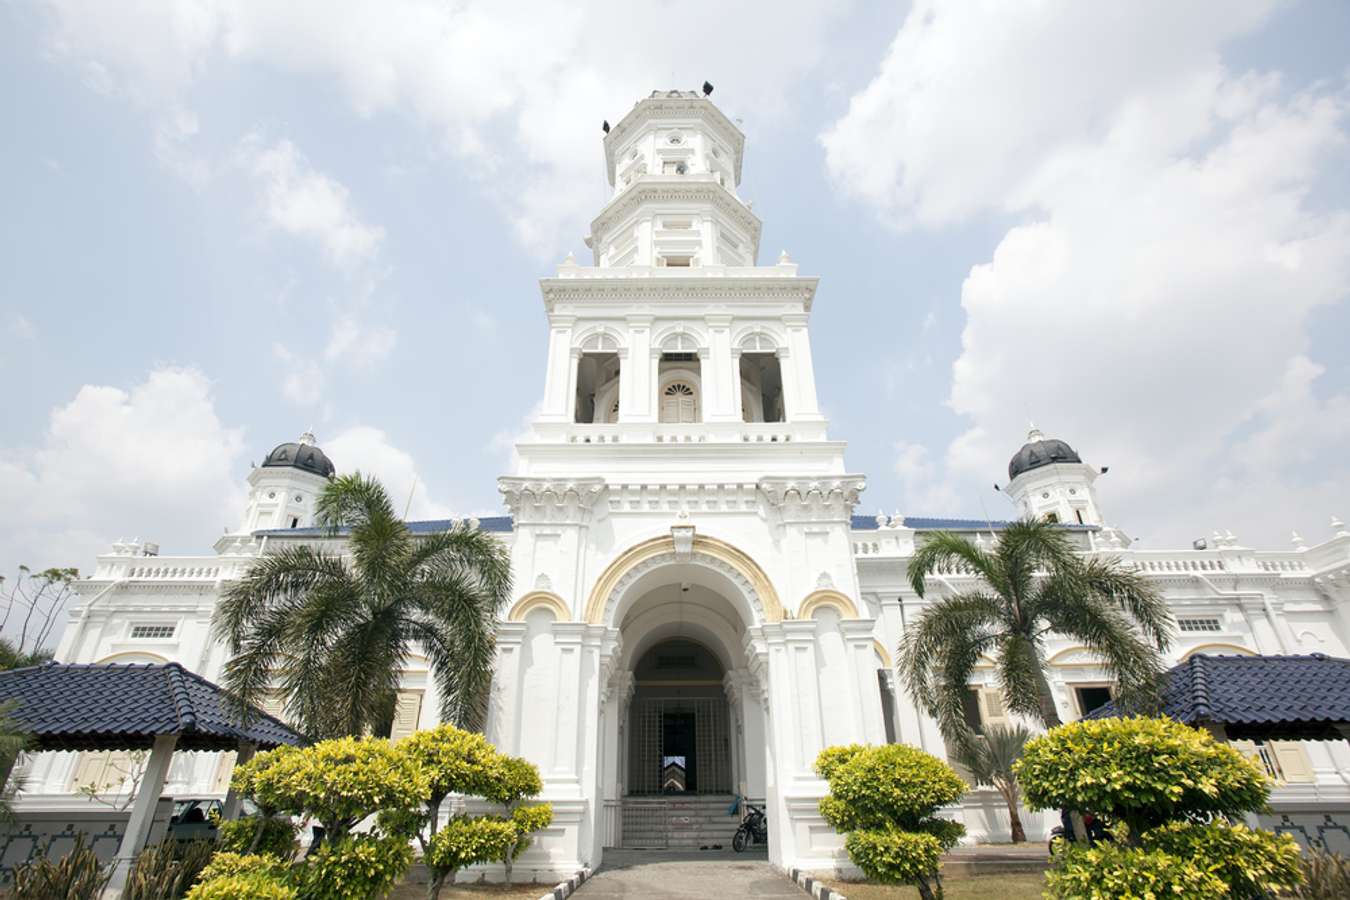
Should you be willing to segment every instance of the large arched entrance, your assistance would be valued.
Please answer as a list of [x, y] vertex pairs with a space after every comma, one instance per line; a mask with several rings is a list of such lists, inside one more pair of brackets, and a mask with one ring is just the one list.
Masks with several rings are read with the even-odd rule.
[[616, 682], [624, 686], [615, 697], [615, 731], [609, 739], [606, 795], [614, 797], [617, 815], [611, 846], [651, 848], [728, 847], [740, 817], [728, 813], [735, 794], [761, 801], [765, 792], [766, 755], [764, 718], [747, 648], [765, 605], [751, 581], [725, 560], [695, 552], [681, 558], [662, 552], [616, 583], [605, 611], [621, 637]]

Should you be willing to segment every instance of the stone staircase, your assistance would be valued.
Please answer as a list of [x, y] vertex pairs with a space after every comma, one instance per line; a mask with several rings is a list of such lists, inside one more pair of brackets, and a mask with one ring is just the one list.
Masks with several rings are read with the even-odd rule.
[[623, 803], [622, 847], [629, 849], [697, 849], [720, 844], [723, 849], [730, 849], [732, 838], [740, 823], [740, 815], [728, 815], [727, 811], [735, 798], [730, 795], [672, 795], [664, 797], [640, 798], [624, 798]]

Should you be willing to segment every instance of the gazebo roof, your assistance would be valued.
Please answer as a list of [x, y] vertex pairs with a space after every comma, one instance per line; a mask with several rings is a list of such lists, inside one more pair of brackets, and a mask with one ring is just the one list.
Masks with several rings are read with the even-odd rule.
[[[1215, 656], [1197, 654], [1169, 671], [1162, 713], [1187, 724], [1221, 724], [1229, 738], [1334, 740], [1343, 738], [1350, 723], [1350, 660], [1323, 655]], [[1120, 714], [1112, 702], [1091, 713], [1091, 719]]]
[[0, 701], [17, 700], [16, 709], [8, 715], [32, 734], [39, 750], [134, 750], [151, 748], [157, 735], [178, 735], [176, 750], [237, 750], [241, 742], [255, 743], [260, 750], [305, 743], [304, 737], [274, 717], [255, 708], [246, 726], [239, 720], [224, 689], [174, 663], [160, 664], [49, 664], [0, 672]]

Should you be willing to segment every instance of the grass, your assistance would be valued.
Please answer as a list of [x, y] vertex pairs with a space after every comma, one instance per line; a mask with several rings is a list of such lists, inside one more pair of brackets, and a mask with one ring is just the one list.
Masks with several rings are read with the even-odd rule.
[[[943, 879], [945, 900], [1041, 900], [1045, 877], [1041, 874], [991, 874], [971, 877], [947, 877]], [[919, 895], [916, 888], [908, 886], [894, 886], [852, 882], [830, 881], [826, 885], [842, 893], [848, 900], [918, 900]]]

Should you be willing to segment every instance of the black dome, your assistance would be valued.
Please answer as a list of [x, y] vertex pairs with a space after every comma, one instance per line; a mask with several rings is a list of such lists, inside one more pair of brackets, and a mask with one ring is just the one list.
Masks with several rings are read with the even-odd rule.
[[314, 436], [307, 432], [296, 442], [290, 442], [279, 445], [268, 454], [262, 463], [262, 467], [292, 467], [326, 478], [331, 477], [335, 472], [335, 466], [322, 450], [314, 444]]
[[1028, 436], [1028, 440], [1010, 460], [1008, 468], [1009, 479], [1015, 479], [1022, 473], [1055, 463], [1082, 463], [1081, 459], [1075, 450], [1064, 441], [1056, 439], [1046, 439], [1040, 431], [1033, 428]]

